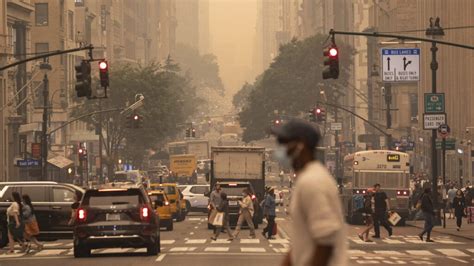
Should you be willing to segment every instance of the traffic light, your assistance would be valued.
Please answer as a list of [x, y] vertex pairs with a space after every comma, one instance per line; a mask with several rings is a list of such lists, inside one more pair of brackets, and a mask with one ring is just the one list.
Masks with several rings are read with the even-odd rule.
[[324, 65], [329, 67], [324, 69], [322, 75], [324, 80], [325, 79], [331, 79], [329, 78], [337, 79], [339, 75], [339, 59], [338, 57], [339, 53], [336, 45], [332, 43], [332, 45], [325, 49], [322, 56], [326, 57], [324, 61]]
[[85, 97], [90, 98], [92, 94], [91, 83], [91, 67], [89, 62], [85, 60], [82, 60], [81, 63], [75, 66], [76, 76], [76, 83], [75, 88], [77, 95], [77, 97]]
[[186, 128], [186, 136], [187, 138], [191, 137], [191, 128]]
[[315, 109], [316, 108], [311, 108], [308, 112], [308, 117], [310, 122], [316, 122]]
[[143, 118], [142, 116], [138, 114], [134, 114], [133, 117], [133, 122], [134, 128], [142, 128], [142, 122]]
[[196, 129], [194, 128], [192, 128], [191, 133], [191, 137], [195, 138], [196, 136]]
[[77, 151], [79, 160], [85, 160], [87, 157], [87, 152], [86, 148], [83, 147], [81, 142], [81, 145], [80, 143]]
[[315, 109], [314, 107], [314, 116], [316, 121], [318, 122], [322, 122], [326, 121], [326, 112], [324, 108], [320, 107], [316, 107]]
[[103, 60], [99, 61], [100, 81], [101, 85], [101, 86], [105, 88], [107, 88], [109, 85], [108, 65], [108, 62], [104, 60]]

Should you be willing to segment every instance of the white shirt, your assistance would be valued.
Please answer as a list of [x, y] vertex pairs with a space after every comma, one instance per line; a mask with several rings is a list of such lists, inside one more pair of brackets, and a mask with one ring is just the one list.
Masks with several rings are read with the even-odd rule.
[[333, 246], [333, 254], [329, 261], [329, 266], [344, 266], [348, 264], [347, 251], [346, 226], [343, 215], [337, 187], [335, 180], [324, 166], [318, 162], [310, 162], [298, 176], [294, 190], [291, 205], [291, 214], [293, 222], [293, 227], [291, 241], [291, 253], [292, 265], [299, 266], [309, 266], [313, 257], [316, 245], [329, 246]]

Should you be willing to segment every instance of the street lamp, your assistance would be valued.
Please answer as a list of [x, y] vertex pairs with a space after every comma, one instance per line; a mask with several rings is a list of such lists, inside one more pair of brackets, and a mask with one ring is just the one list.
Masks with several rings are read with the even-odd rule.
[[[438, 165], [436, 145], [437, 132], [436, 128], [432, 130], [431, 147], [431, 153], [432, 183], [432, 189], [434, 196], [434, 205], [436, 209], [437, 215], [436, 215], [440, 220], [440, 207], [438, 203], [438, 192], [437, 188], [438, 180]], [[444, 31], [440, 24], [440, 18], [438, 17], [435, 19], [431, 17], [429, 20], [430, 22], [429, 28], [426, 29], [426, 36], [432, 36], [433, 40], [439, 37], [444, 36]], [[432, 56], [432, 60], [430, 66], [432, 73], [432, 93], [437, 93], [437, 78], [436, 74], [438, 67], [438, 63], [436, 59], [436, 56], [438, 49], [434, 40], [431, 47]]]
[[41, 147], [42, 154], [41, 159], [42, 165], [42, 173], [41, 180], [47, 180], [47, 169], [48, 145], [47, 141], [48, 141], [47, 129], [49, 101], [48, 100], [49, 94], [48, 81], [49, 83], [47, 74], [52, 70], [52, 68], [48, 61], [48, 57], [45, 57], [39, 68], [44, 75], [43, 80], [43, 106], [42, 129], [42, 133], [41, 137], [42, 149]]

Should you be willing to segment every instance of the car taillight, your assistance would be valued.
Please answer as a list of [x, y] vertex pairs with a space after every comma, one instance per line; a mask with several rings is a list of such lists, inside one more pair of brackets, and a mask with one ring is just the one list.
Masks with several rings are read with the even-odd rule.
[[86, 212], [85, 210], [81, 208], [82, 209], [78, 209], [77, 214], [78, 220], [81, 221], [85, 221], [87, 216], [86, 217]]
[[149, 208], [147, 207], [142, 207], [141, 210], [141, 218], [144, 219], [148, 219], [149, 217]]
[[409, 191], [405, 190], [397, 190], [396, 194], [398, 195], [396, 196], [409, 196]]

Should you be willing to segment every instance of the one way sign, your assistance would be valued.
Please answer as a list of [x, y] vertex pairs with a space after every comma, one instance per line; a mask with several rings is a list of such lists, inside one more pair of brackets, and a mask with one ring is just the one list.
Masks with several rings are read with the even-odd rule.
[[383, 81], [390, 82], [408, 82], [419, 81], [419, 64], [420, 48], [398, 48], [394, 49], [381, 49], [382, 59], [382, 77]]

